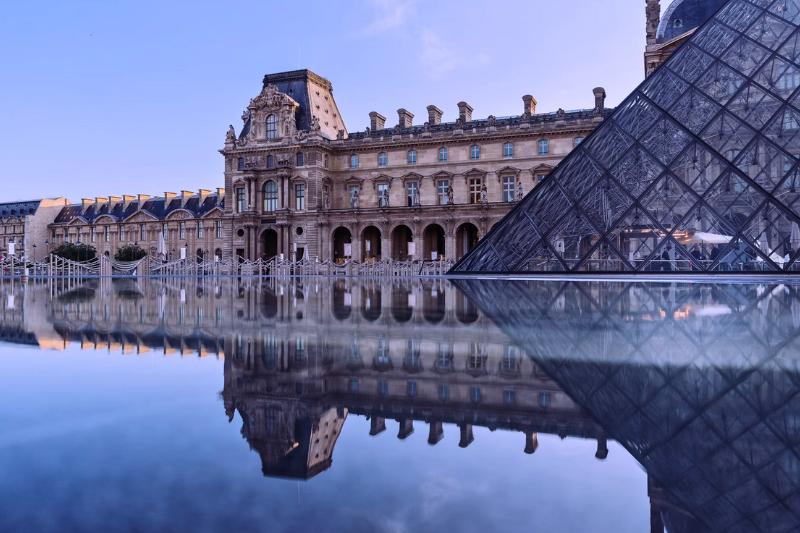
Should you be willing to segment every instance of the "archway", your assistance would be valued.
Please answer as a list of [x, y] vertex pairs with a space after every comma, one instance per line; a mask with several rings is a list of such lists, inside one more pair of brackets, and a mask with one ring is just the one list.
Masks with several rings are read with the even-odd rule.
[[276, 231], [272, 229], [267, 229], [262, 232], [260, 240], [261, 242], [261, 258], [269, 260], [278, 255], [278, 235]]
[[404, 323], [410, 321], [413, 315], [413, 302], [411, 296], [411, 291], [406, 287], [392, 287], [391, 313], [394, 318], [398, 323]]
[[471, 223], [465, 223], [458, 227], [456, 234], [456, 252], [459, 259], [468, 253], [473, 249], [479, 240], [478, 229], [476, 226]]
[[444, 259], [445, 253], [445, 233], [443, 228], [437, 224], [431, 224], [425, 228], [423, 235], [424, 247], [424, 260], [440, 260]]
[[333, 250], [332, 258], [334, 262], [338, 262], [343, 261], [352, 257], [352, 238], [351, 233], [347, 228], [339, 227], [333, 233]]
[[376, 260], [380, 260], [382, 256], [381, 243], [381, 233], [379, 229], [374, 226], [368, 226], [362, 233], [362, 260], [365, 261], [372, 259]]
[[400, 261], [405, 261], [413, 258], [415, 249], [412, 230], [408, 227], [404, 225], [400, 225], [393, 230], [392, 235], [392, 259]]
[[203, 262], [204, 258], [204, 250], [199, 248], [196, 251], [196, 261], [198, 264]]

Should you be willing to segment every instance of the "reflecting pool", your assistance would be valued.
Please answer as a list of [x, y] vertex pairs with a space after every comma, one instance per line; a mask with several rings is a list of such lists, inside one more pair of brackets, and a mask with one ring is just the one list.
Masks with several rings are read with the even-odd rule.
[[331, 280], [155, 281], [92, 281], [82, 283], [0, 284], [0, 531], [132, 530], [507, 531], [795, 531], [800, 525], [800, 294], [794, 285], [573, 282]]

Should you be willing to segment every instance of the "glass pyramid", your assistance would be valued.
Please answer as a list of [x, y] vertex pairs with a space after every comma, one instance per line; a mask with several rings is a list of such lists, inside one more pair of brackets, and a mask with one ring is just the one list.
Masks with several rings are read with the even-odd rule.
[[619, 272], [800, 272], [800, 90], [800, 0], [730, 0], [616, 109], [612, 116], [604, 122], [453, 268], [452, 273]]

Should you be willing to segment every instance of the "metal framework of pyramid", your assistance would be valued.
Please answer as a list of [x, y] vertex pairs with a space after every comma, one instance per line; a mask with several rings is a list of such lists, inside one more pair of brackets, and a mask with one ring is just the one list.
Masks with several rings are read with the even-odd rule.
[[730, 0], [617, 108], [614, 112], [452, 269], [451, 273], [635, 272], [800, 272], [800, 34], [800, 0]]

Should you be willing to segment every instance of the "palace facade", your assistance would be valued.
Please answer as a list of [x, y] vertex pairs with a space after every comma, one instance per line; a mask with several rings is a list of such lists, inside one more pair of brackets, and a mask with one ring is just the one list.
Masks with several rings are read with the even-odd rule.
[[66, 198], [50, 198], [16, 202], [0, 203], [0, 258], [7, 256], [34, 261], [39, 261], [48, 255], [48, 226], [56, 218], [67, 203]]
[[[181, 258], [200, 259], [213, 255], [220, 258], [224, 256], [226, 243], [223, 216], [225, 204], [224, 190], [201, 189], [197, 191], [167, 192], [163, 196], [129, 195], [89, 198], [83, 199], [81, 203], [68, 205], [63, 208], [50, 226], [50, 245], [53, 249], [65, 243], [80, 243], [89, 244], [97, 249], [98, 253], [113, 257], [117, 250], [126, 245], [137, 245], [154, 257], [160, 254], [170, 261]], [[162, 250], [158, 248], [163, 241]]]
[[261, 92], [248, 105], [242, 116], [243, 126], [238, 133], [230, 126], [224, 147], [226, 204], [224, 217], [230, 228], [228, 247], [235, 256], [253, 260], [281, 255], [295, 259], [314, 257], [323, 260], [431, 260], [461, 257], [564, 157], [609, 114], [603, 88], [594, 89], [593, 106], [585, 110], [537, 113], [537, 101], [530, 94], [523, 97], [521, 113], [514, 117], [473, 119], [473, 109], [467, 102], [458, 102], [458, 119], [444, 123], [442, 109], [430, 104], [424, 124], [414, 125], [414, 112], [398, 109], [396, 125], [390, 126], [379, 112], [370, 113], [370, 126], [361, 132], [349, 132], [337, 106], [330, 81], [308, 70], [265, 75]]

